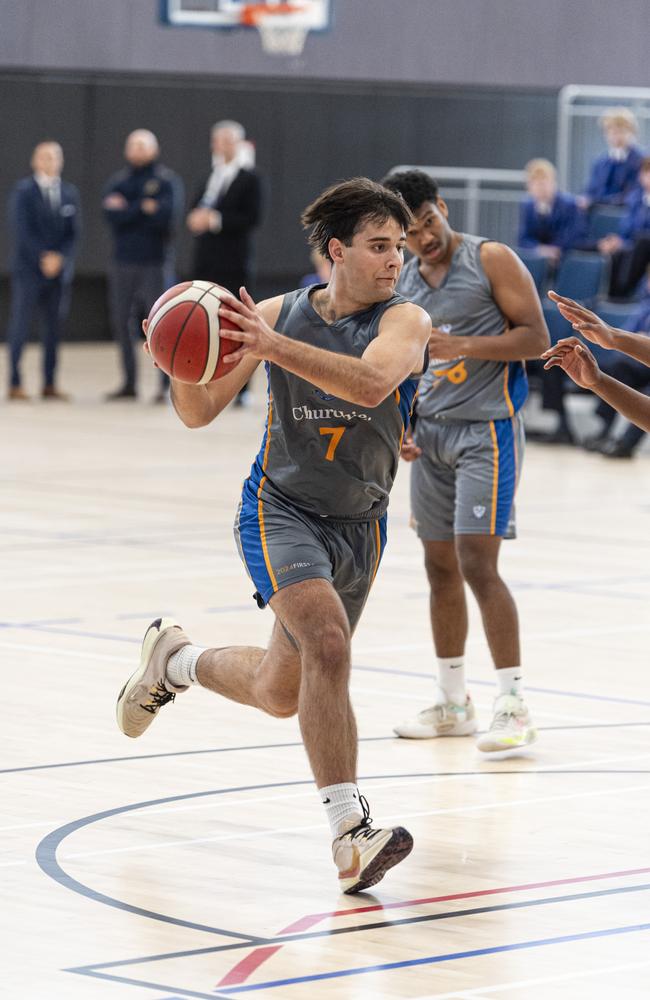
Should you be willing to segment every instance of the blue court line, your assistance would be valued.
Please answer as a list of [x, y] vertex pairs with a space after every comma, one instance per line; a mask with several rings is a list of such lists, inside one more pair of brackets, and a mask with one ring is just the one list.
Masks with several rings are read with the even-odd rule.
[[[650, 701], [622, 698], [611, 695], [602, 695], [543, 688], [526, 685], [526, 691], [580, 699], [602, 701], [610, 703], [636, 705], [650, 708]], [[366, 666], [354, 664], [353, 669], [358, 671], [421, 678], [433, 681], [434, 672], [417, 672]], [[467, 683], [479, 686], [494, 686], [494, 680], [487, 681], [469, 677]]]
[[270, 981], [242, 986], [222, 988], [222, 994], [231, 995], [305, 983], [341, 978], [405, 968], [436, 964], [451, 961], [559, 944], [646, 931], [650, 931], [650, 923], [647, 923], [560, 936], [543, 939], [537, 939], [510, 944], [450, 953], [422, 958], [315, 974]]

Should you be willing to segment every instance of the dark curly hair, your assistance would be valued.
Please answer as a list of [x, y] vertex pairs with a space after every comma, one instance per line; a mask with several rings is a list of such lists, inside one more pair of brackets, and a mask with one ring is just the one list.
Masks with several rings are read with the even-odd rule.
[[413, 214], [417, 212], [424, 202], [437, 202], [439, 195], [439, 190], [437, 182], [422, 170], [409, 170], [390, 174], [382, 180], [383, 186], [402, 197]]
[[367, 221], [383, 222], [392, 218], [405, 229], [412, 224], [412, 216], [403, 198], [397, 193], [376, 182], [364, 177], [357, 177], [330, 186], [302, 212], [301, 221], [304, 228], [310, 230], [308, 240], [310, 245], [325, 257], [331, 260], [328, 247], [331, 238], [337, 238], [346, 246], [350, 245], [354, 236]]

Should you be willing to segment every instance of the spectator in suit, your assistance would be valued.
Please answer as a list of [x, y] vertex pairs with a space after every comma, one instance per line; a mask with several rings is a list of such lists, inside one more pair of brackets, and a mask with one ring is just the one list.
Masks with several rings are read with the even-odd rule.
[[[262, 181], [252, 162], [252, 148], [245, 140], [245, 131], [242, 125], [234, 121], [224, 120], [213, 125], [211, 133], [212, 171], [197, 193], [193, 206], [187, 217], [187, 226], [194, 238], [193, 278], [210, 281], [221, 285], [237, 296], [242, 284], [250, 291], [254, 260], [253, 247], [253, 234], [260, 222], [262, 210]], [[236, 405], [243, 405], [248, 397], [245, 385], [236, 398]]]
[[75, 252], [80, 234], [80, 203], [77, 188], [61, 178], [64, 160], [61, 146], [55, 141], [44, 141], [35, 146], [31, 160], [32, 176], [19, 181], [13, 189], [10, 201], [10, 223], [14, 239], [11, 273], [11, 313], [7, 336], [10, 362], [9, 400], [25, 400], [29, 398], [22, 385], [20, 363], [23, 348], [29, 335], [35, 311], [41, 310], [45, 322], [43, 364], [44, 368], [42, 398], [63, 401], [69, 398], [56, 387], [55, 378], [58, 346], [61, 330], [67, 318]]
[[611, 257], [610, 285], [609, 294], [613, 297], [624, 297], [631, 294], [644, 276], [650, 261], [650, 157], [644, 157], [641, 161], [638, 178], [638, 184], [627, 197], [626, 202], [627, 211], [620, 222], [618, 234], [609, 234], [598, 242], [598, 251]]
[[[113, 260], [109, 275], [109, 287], [113, 335], [120, 348], [123, 373], [121, 386], [106, 397], [108, 401], [135, 399], [137, 395], [136, 364], [134, 342], [140, 331], [140, 321], [165, 289], [170, 272], [170, 244], [180, 191], [179, 180], [170, 170], [159, 162], [159, 145], [156, 136], [148, 130], [138, 129], [128, 135], [124, 151], [127, 166], [110, 178], [105, 187], [102, 204], [105, 218], [112, 231], [114, 247]], [[163, 401], [168, 380], [161, 371], [160, 389], [155, 401]]]
[[582, 208], [588, 208], [595, 204], [620, 205], [635, 186], [643, 153], [636, 143], [638, 132], [638, 124], [635, 116], [627, 107], [614, 107], [605, 111], [601, 117], [600, 123], [608, 149], [592, 163], [589, 179], [585, 193], [581, 198]]
[[558, 191], [556, 168], [550, 161], [543, 159], [532, 159], [525, 167], [528, 196], [521, 204], [518, 243], [521, 248], [534, 249], [537, 254], [548, 259], [551, 264], [557, 265], [563, 253], [581, 243], [586, 233], [585, 217], [574, 195]]

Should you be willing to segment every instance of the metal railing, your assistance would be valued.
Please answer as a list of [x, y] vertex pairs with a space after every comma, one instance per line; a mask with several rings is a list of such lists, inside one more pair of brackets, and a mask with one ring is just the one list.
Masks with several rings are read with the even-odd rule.
[[639, 145], [646, 147], [650, 146], [650, 88], [569, 85], [561, 89], [558, 99], [557, 154], [558, 181], [562, 189], [578, 193], [584, 190], [588, 179], [591, 162], [606, 149], [599, 125], [599, 119], [605, 109], [611, 106], [624, 106], [633, 111], [639, 122]]
[[448, 203], [450, 210], [450, 220], [454, 229], [476, 235], [483, 235], [512, 245], [516, 242], [519, 214], [519, 206], [524, 196], [525, 175], [524, 170], [490, 169], [440, 166], [400, 165], [392, 168], [391, 173], [407, 170], [420, 170], [432, 177], [438, 183], [441, 197]]

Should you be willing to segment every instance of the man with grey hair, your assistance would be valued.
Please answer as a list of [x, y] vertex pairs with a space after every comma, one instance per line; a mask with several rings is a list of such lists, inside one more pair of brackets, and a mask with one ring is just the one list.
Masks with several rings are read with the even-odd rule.
[[[168, 256], [174, 221], [178, 214], [181, 194], [180, 179], [159, 162], [159, 145], [156, 136], [150, 130], [138, 129], [127, 135], [124, 151], [126, 167], [110, 178], [105, 188], [102, 203], [105, 218], [112, 231], [114, 247], [113, 261], [109, 274], [109, 286], [113, 335], [120, 348], [123, 373], [121, 386], [106, 398], [111, 401], [136, 398], [137, 377], [134, 341], [140, 330], [140, 323], [154, 302], [166, 288], [165, 265]], [[161, 372], [161, 386], [155, 401], [164, 400], [167, 378]]]
[[187, 225], [194, 238], [194, 257], [192, 277], [219, 283], [237, 296], [242, 285], [250, 289], [253, 258], [252, 234], [260, 222], [262, 206], [262, 184], [260, 176], [254, 168], [252, 146], [245, 141], [245, 129], [236, 121], [224, 120], [216, 123], [211, 130], [212, 172], [199, 188], [187, 219]]

